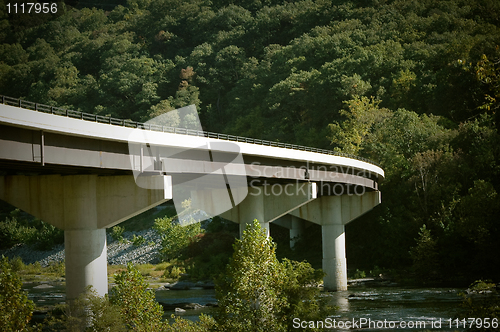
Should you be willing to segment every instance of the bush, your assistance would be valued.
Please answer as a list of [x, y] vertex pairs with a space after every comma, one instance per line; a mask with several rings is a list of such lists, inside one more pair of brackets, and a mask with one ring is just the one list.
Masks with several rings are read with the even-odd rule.
[[181, 257], [191, 242], [195, 241], [196, 236], [204, 232], [201, 228], [200, 223], [195, 223], [184, 226], [180, 225], [179, 223], [173, 222], [172, 218], [164, 217], [155, 220], [154, 228], [161, 237], [161, 246], [160, 251], [162, 261], [169, 261]]
[[18, 208], [10, 213], [10, 218], [8, 217], [2, 222], [0, 222], [0, 248], [4, 249], [9, 248], [17, 244], [34, 244], [40, 250], [50, 250], [53, 246], [64, 242], [64, 232], [51, 225], [35, 219], [35, 220], [20, 219], [20, 213]]
[[199, 317], [199, 321], [196, 323], [186, 319], [172, 315], [172, 318], [174, 318], [174, 323], [171, 325], [166, 327], [163, 331], [166, 332], [205, 332], [212, 331], [212, 329], [216, 324], [214, 319], [210, 316], [202, 314]]
[[118, 226], [114, 226], [111, 230], [110, 236], [111, 236], [113, 240], [118, 241], [122, 241], [124, 240], [123, 235], [125, 229], [123, 228], [125, 227]]
[[2, 249], [9, 248], [17, 244], [24, 243], [28, 243], [32, 241], [32, 239], [36, 237], [37, 230], [34, 228], [25, 226], [18, 222], [16, 218], [12, 217], [13, 218], [6, 218], [4, 222], [0, 222], [0, 245]]
[[419, 277], [427, 279], [434, 279], [438, 275], [439, 267], [439, 262], [437, 242], [431, 235], [430, 230], [426, 228], [425, 223], [420, 230], [418, 239], [416, 239], [417, 245], [411, 248], [410, 253], [413, 260], [413, 268]]
[[134, 233], [133, 236], [132, 241], [133, 245], [138, 246], [143, 245], [146, 241], [144, 237], [142, 236], [136, 236]]
[[275, 256], [276, 245], [265, 234], [256, 220], [253, 225], [249, 225], [245, 231], [241, 240], [236, 240], [234, 247], [234, 252], [225, 274], [216, 280], [216, 291], [219, 307], [215, 317], [220, 331], [285, 331], [286, 328], [282, 313], [284, 308], [288, 306], [282, 291], [285, 281], [284, 269]]
[[[118, 305], [113, 305], [109, 302], [107, 297], [101, 297], [89, 286], [88, 290], [77, 299], [72, 301], [70, 305], [63, 305], [59, 306], [49, 315], [45, 321], [44, 330], [52, 331], [85, 332], [83, 331], [108, 332], [123, 332], [127, 331], [125, 324], [125, 320]], [[62, 315], [56, 316], [55, 313], [62, 313]]]
[[176, 279], [180, 278], [181, 274], [186, 272], [185, 268], [181, 266], [171, 265], [165, 269], [163, 276], [165, 278]]
[[232, 247], [235, 240], [235, 237], [231, 234], [223, 232], [224, 233], [207, 233], [201, 234], [197, 237], [198, 241], [192, 241], [186, 251], [186, 256], [192, 258], [192, 266], [187, 269], [187, 271], [191, 278], [201, 280], [212, 279], [224, 271], [225, 268], [228, 263], [233, 251]]
[[[464, 299], [461, 305], [462, 311], [459, 315], [460, 319], [470, 319], [469, 317], [481, 318], [482, 326], [476, 325], [472, 326], [471, 331], [498, 331], [498, 325], [496, 324], [496, 329], [492, 324], [492, 322], [500, 323], [500, 300], [494, 283], [479, 280], [469, 286], [469, 293], [473, 293], [472, 297], [462, 293]], [[489, 326], [487, 326], [485, 318], [488, 318]]]
[[0, 319], [0, 330], [5, 332], [27, 330], [31, 330], [28, 324], [31, 319], [35, 305], [32, 301], [28, 299], [27, 292], [22, 291], [22, 283], [18, 275], [13, 270], [8, 258], [2, 256], [0, 263], [0, 311], [2, 315], [2, 319]]
[[53, 246], [59, 244], [64, 243], [64, 231], [46, 223], [40, 222], [36, 232], [36, 236], [32, 238], [30, 242], [36, 245], [39, 250], [52, 250]]

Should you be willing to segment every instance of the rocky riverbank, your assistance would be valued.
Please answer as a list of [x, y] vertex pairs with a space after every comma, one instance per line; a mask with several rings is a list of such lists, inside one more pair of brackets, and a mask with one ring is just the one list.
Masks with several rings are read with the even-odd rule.
[[[124, 232], [123, 236], [124, 240], [120, 241], [113, 240], [111, 236], [107, 235], [107, 252], [108, 264], [115, 265], [124, 265], [130, 262], [134, 264], [146, 264], [148, 263], [155, 264], [159, 262], [157, 257], [161, 242], [160, 236], [154, 230], [150, 229], [132, 233], [130, 232]], [[64, 261], [64, 257], [65, 253], [63, 244], [54, 246], [52, 250], [45, 251], [36, 249], [34, 245], [27, 245], [18, 245], [6, 250], [0, 250], [0, 256], [3, 255], [10, 258], [20, 257], [25, 264], [31, 264], [38, 262], [44, 267]], [[143, 244], [135, 246], [132, 242], [133, 234], [137, 237], [142, 236], [145, 240]]]

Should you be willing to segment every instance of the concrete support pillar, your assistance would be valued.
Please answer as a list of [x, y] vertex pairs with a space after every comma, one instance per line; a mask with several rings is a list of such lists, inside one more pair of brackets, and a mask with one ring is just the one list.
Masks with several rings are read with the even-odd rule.
[[66, 296], [68, 300], [76, 299], [90, 284], [95, 289], [98, 295], [103, 296], [108, 293], [107, 274], [107, 260], [106, 233], [105, 229], [95, 229], [91, 230], [87, 229], [85, 230], [67, 230], [64, 232], [65, 240], [66, 292]]
[[302, 235], [304, 228], [304, 221], [301, 219], [295, 216], [291, 216], [291, 220], [290, 239], [290, 248], [294, 248], [295, 244], [298, 239]]
[[345, 240], [344, 225], [340, 224], [322, 225], [322, 233], [323, 255], [322, 265], [323, 271], [327, 274], [324, 278], [324, 288], [328, 290], [333, 290], [342, 291], [347, 290], [347, 268], [345, 246]]

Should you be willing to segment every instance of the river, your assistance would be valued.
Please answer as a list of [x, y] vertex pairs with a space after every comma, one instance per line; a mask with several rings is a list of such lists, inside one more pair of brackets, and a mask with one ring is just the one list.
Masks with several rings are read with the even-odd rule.
[[[452, 325], [450, 329], [450, 319], [456, 318], [457, 312], [462, 299], [458, 294], [463, 289], [451, 288], [427, 288], [391, 287], [350, 286], [348, 291], [342, 292], [322, 293], [331, 298], [331, 303], [337, 307], [329, 316], [324, 318], [323, 323], [326, 328], [335, 325], [335, 331], [348, 331], [361, 330], [366, 332], [387, 330], [398, 331], [417, 331], [425, 329], [432, 331], [450, 331], [465, 330], [461, 328], [456, 329], [456, 321], [451, 321]], [[25, 284], [23, 288], [29, 291], [29, 298], [33, 300], [37, 306], [50, 305], [64, 301], [64, 282], [38, 282], [36, 283]], [[157, 300], [166, 303], [177, 303], [181, 302], [198, 303], [202, 305], [216, 302], [215, 290], [197, 289], [180, 291], [164, 290], [156, 290], [155, 295]], [[196, 310], [188, 310], [180, 315], [186, 319], [197, 320], [201, 313], [210, 314], [214, 308], [207, 307]], [[303, 321], [298, 316], [294, 322], [298, 327], [307, 325], [312, 323]], [[175, 311], [166, 311], [164, 316], [167, 320]]]

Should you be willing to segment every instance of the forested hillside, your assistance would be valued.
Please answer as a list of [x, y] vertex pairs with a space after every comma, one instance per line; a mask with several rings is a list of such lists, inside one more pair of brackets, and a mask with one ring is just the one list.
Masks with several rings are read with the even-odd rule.
[[101, 2], [102, 9], [86, 8], [84, 2], [59, 3], [57, 14], [7, 14], [6, 1], [0, 1], [0, 94], [91, 113], [141, 121], [178, 107], [196, 103], [204, 130], [339, 150], [360, 155], [380, 162], [387, 174], [382, 186], [383, 203], [370, 214], [347, 227], [349, 263], [363, 268], [412, 266], [425, 278], [448, 279], [500, 278], [500, 198], [500, 144], [498, 115], [500, 92], [500, 2], [496, 0], [355, 0], [253, 1], [205, 0], [133, 0], [116, 6], [117, 1]]

